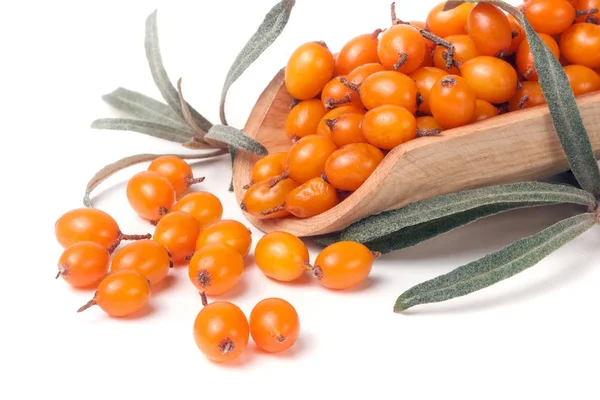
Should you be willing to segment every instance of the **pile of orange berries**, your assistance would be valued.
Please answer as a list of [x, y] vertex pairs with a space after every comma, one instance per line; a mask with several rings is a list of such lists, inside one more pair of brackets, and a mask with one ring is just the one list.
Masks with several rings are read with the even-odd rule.
[[[267, 352], [279, 352], [290, 348], [298, 339], [300, 323], [296, 310], [288, 301], [278, 298], [266, 298], [255, 305], [248, 318], [236, 304], [222, 300], [208, 302], [207, 297], [219, 297], [229, 292], [238, 284], [245, 269], [245, 258], [252, 251], [252, 231], [239, 221], [223, 219], [223, 205], [217, 197], [206, 191], [188, 191], [191, 185], [202, 182], [205, 178], [194, 178], [191, 167], [182, 159], [174, 156], [163, 156], [152, 162], [146, 170], [131, 177], [127, 186], [127, 202], [139, 216], [155, 227], [153, 234], [137, 235], [123, 234], [117, 222], [106, 212], [93, 208], [81, 208], [68, 211], [55, 222], [55, 237], [64, 250], [58, 261], [58, 276], [74, 287], [95, 289], [94, 297], [77, 311], [96, 306], [112, 317], [138, 316], [149, 304], [153, 288], [167, 277], [172, 267], [187, 266], [190, 283], [199, 291], [203, 307], [197, 315], [193, 329], [195, 342], [203, 354], [212, 361], [223, 362], [233, 360], [243, 353], [251, 336], [257, 346]], [[339, 290], [356, 286], [369, 276], [374, 260], [380, 256], [356, 242], [339, 242], [322, 250], [312, 266], [307, 247], [299, 238], [284, 232], [272, 232], [262, 237], [256, 244], [254, 252], [256, 263], [265, 276], [280, 282], [289, 282], [298, 279], [306, 272], [311, 272], [324, 287]], [[123, 240], [131, 242], [121, 247]]]
[[[525, 33], [516, 19], [491, 3], [465, 3], [444, 12], [445, 1], [430, 10], [425, 22], [403, 22], [397, 18], [392, 6], [392, 27], [353, 37], [336, 55], [322, 42], [308, 42], [297, 48], [290, 57], [285, 70], [285, 87], [294, 100], [286, 122], [286, 131], [291, 144], [289, 151], [267, 155], [255, 164], [241, 207], [254, 217], [263, 219], [287, 217], [308, 218], [330, 210], [365, 182], [390, 151], [406, 142], [470, 124], [505, 113], [546, 104]], [[531, 25], [562, 65], [576, 96], [600, 90], [600, 0], [527, 0], [520, 8]]]

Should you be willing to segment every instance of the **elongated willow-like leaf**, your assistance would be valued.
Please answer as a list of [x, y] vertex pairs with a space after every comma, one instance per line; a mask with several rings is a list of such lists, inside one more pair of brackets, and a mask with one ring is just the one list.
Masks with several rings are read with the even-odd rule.
[[193, 134], [192, 129], [186, 125], [185, 121], [180, 117], [167, 105], [140, 93], [120, 87], [114, 91], [103, 96], [102, 99], [114, 108], [127, 113], [136, 118], [151, 122], [174, 127], [175, 129], [187, 132], [191, 135]]
[[593, 227], [597, 221], [597, 216], [592, 213], [585, 213], [564, 220], [553, 225], [537, 234], [520, 240], [497, 252], [488, 255], [478, 260], [460, 267], [447, 274], [438, 277], [415, 286], [402, 294], [397, 300], [394, 307], [394, 312], [401, 312], [416, 305], [429, 303], [440, 302], [465, 295], [480, 290], [517, 274], [534, 265], [556, 250]]
[[189, 141], [193, 134], [187, 131], [177, 129], [171, 126], [167, 126], [162, 124], [146, 121], [122, 118], [106, 118], [104, 119], [98, 119], [92, 123], [91, 127], [95, 129], [100, 129], [126, 131], [131, 131], [146, 134], [158, 138], [179, 143], [185, 143]]
[[591, 209], [595, 207], [595, 198], [587, 192], [570, 186], [536, 182], [519, 183], [468, 190], [452, 194], [442, 195], [415, 203], [399, 209], [385, 212], [368, 217], [349, 226], [342, 234], [342, 240], [350, 240], [365, 243], [380, 239], [405, 228], [487, 205], [495, 204], [533, 202], [556, 203], [568, 203], [584, 205]]
[[222, 125], [227, 125], [225, 110], [225, 104], [228, 91], [231, 86], [243, 73], [278, 37], [285, 27], [289, 19], [292, 10], [295, 4], [295, 0], [282, 0], [274, 6], [265, 17], [264, 20], [255, 33], [249, 40], [234, 61], [226, 77], [221, 97], [220, 106], [220, 117]]
[[[157, 11], [149, 15], [146, 22], [145, 51], [153, 79], [162, 96], [167, 103], [179, 116], [184, 117], [178, 93], [171, 82], [167, 73], [163, 65], [159, 44], [157, 21]], [[198, 126], [205, 132], [209, 130], [212, 124], [192, 107], [188, 105], [191, 113]]]
[[206, 134], [205, 139], [210, 139], [225, 143], [237, 149], [240, 149], [255, 154], [263, 156], [268, 153], [265, 147], [253, 139], [248, 136], [240, 130], [233, 127], [222, 125], [214, 125]]
[[310, 240], [319, 245], [325, 247], [338, 242], [342, 240], [341, 239], [342, 232], [340, 231], [336, 232], [335, 232], [327, 234], [310, 237]]
[[157, 158], [163, 156], [175, 156], [183, 159], [190, 160], [205, 159], [215, 157], [220, 155], [227, 154], [227, 150], [219, 150], [208, 153], [200, 154], [140, 154], [127, 157], [105, 166], [104, 168], [97, 172], [87, 185], [83, 201], [84, 206], [88, 207], [92, 207], [91, 194], [94, 189], [108, 178], [119, 171], [139, 163], [152, 161]]
[[529, 46], [534, 59], [535, 68], [539, 76], [539, 82], [547, 102], [554, 126], [573, 173], [583, 189], [593, 194], [596, 198], [600, 198], [600, 170], [593, 151], [589, 137], [586, 131], [571, 87], [563, 67], [532, 27], [525, 17], [517, 8], [499, 0], [467, 0], [463, 1], [448, 1], [444, 9], [451, 9], [464, 2], [485, 2], [493, 4], [512, 14], [524, 28]]

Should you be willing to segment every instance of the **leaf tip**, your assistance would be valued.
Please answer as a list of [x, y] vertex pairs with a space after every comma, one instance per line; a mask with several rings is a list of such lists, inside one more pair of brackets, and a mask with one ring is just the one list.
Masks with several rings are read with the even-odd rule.
[[401, 313], [405, 311], [409, 308], [404, 302], [404, 300], [401, 296], [396, 302], [393, 309], [394, 313]]

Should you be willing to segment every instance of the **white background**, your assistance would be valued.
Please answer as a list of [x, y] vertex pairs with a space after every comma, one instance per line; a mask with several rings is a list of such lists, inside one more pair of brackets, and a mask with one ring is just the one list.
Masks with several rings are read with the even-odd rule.
[[[170, 286], [153, 297], [151, 312], [136, 320], [112, 320], [95, 307], [79, 315], [74, 311], [94, 294], [70, 289], [62, 280], [53, 280], [60, 251], [53, 234], [54, 221], [65, 211], [80, 206], [85, 185], [97, 169], [124, 156], [145, 152], [173, 152], [180, 147], [133, 132], [95, 131], [88, 127], [95, 118], [117, 116], [100, 98], [120, 85], [159, 98], [148, 70], [143, 47], [145, 17], [158, 7], [159, 32], [165, 65], [173, 81], [182, 76], [187, 100], [214, 122], [218, 121], [218, 101], [224, 77], [233, 59], [275, 1], [61, 1], [4, 3], [0, 18], [2, 123], [1, 134], [2, 279], [0, 283], [0, 398], [121, 399], [210, 399], [259, 397], [263, 399], [353, 398], [360, 399], [598, 399], [600, 272], [599, 228], [593, 229], [526, 272], [473, 295], [435, 305], [416, 307], [402, 316], [391, 312], [395, 298], [406, 289], [500, 248], [580, 210], [569, 206], [515, 212], [485, 220], [411, 249], [380, 258], [367, 285], [345, 293], [327, 291], [312, 281], [287, 286], [267, 280], [250, 260], [241, 285], [227, 297], [248, 313], [258, 301], [268, 296], [281, 296], [296, 306], [302, 322], [301, 337], [293, 350], [281, 355], [263, 355], [251, 344], [244, 357], [229, 366], [208, 363], [193, 342], [192, 325], [201, 303], [183, 268], [173, 271]], [[299, 0], [285, 33], [231, 89], [227, 110], [230, 124], [242, 127], [258, 95], [296, 46], [306, 41], [323, 40], [336, 50], [350, 37], [389, 25], [389, 1]], [[127, 178], [146, 164], [119, 173], [100, 187], [94, 198], [96, 206], [113, 214], [125, 232], [144, 233], [150, 228], [129, 210], [124, 191]], [[208, 178], [197, 190], [209, 190], [222, 198], [226, 218], [243, 219], [232, 194], [226, 191], [230, 177], [228, 157], [195, 166], [195, 172]], [[422, 20], [435, 1], [399, 1], [399, 17]], [[313, 260], [318, 248], [310, 247]], [[261, 234], [254, 229], [255, 244]]]

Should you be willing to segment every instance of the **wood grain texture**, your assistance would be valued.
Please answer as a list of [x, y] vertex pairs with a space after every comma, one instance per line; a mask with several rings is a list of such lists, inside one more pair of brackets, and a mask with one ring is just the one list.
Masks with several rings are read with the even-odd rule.
[[[503, 115], [444, 132], [439, 136], [418, 138], [393, 149], [366, 182], [355, 192], [334, 208], [320, 215], [308, 219], [288, 218], [269, 220], [260, 220], [248, 214], [245, 215], [253, 225], [264, 232], [283, 230], [301, 237], [323, 234], [341, 230], [356, 221], [373, 214], [392, 209], [399, 208], [411, 203], [438, 195], [498, 184], [544, 179], [569, 170], [568, 162], [553, 127], [547, 106], [544, 105]], [[285, 123], [292, 99], [284, 86], [284, 73], [282, 69], [275, 77], [260, 96], [248, 120], [244, 131], [264, 145], [270, 152], [287, 151], [290, 146], [285, 130]], [[584, 124], [590, 137], [596, 158], [600, 157], [600, 92], [577, 97]], [[252, 168], [258, 157], [241, 151], [236, 158], [233, 170], [235, 196], [240, 203], [244, 195], [243, 186], [249, 182]]]

